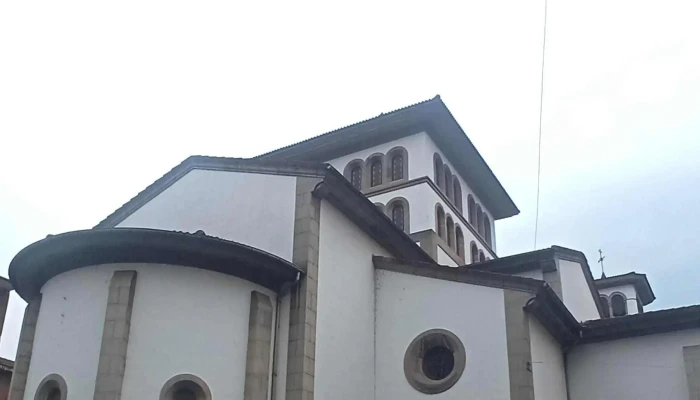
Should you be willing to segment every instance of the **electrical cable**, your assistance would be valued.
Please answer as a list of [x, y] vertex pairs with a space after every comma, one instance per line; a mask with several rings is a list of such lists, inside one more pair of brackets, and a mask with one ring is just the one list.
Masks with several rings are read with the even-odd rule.
[[546, 45], [547, 10], [547, 0], [545, 0], [544, 7], [544, 18], [543, 41], [542, 52], [541, 75], [540, 100], [539, 117], [538, 145], [537, 168], [537, 183], [536, 206], [535, 228], [534, 235], [534, 242], [533, 249], [537, 250], [537, 242], [538, 228], [539, 214], [540, 192], [541, 168], [541, 155], [542, 133], [542, 116], [543, 104], [544, 82], [545, 53]]

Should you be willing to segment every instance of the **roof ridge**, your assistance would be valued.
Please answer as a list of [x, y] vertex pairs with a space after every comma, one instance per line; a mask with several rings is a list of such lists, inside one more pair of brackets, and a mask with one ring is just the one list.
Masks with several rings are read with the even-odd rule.
[[386, 113], [382, 112], [377, 116], [369, 118], [347, 125], [334, 129], [306, 139], [304, 140], [293, 143], [287, 145], [264, 153], [254, 157], [255, 159], [260, 158], [264, 158], [275, 153], [297, 145], [311, 141], [320, 137], [326, 136], [351, 127], [358, 126], [362, 124], [370, 122], [374, 120], [404, 111], [414, 107], [430, 103], [436, 101], [442, 102], [440, 95], [438, 93], [435, 97], [415, 103], [390, 111]]

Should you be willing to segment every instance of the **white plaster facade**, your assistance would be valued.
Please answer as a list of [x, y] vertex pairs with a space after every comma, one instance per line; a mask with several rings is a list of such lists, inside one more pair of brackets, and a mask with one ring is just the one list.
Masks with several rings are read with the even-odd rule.
[[[445, 165], [449, 167], [454, 178], [458, 179], [462, 193], [463, 216], [452, 215], [454, 219], [460, 219], [462, 224], [465, 237], [470, 236], [470, 240], [474, 239], [472, 233], [463, 225], [468, 224], [468, 196], [472, 195], [477, 204], [481, 205], [482, 210], [488, 217], [490, 223], [491, 245], [493, 252], [485, 250], [479, 240], [475, 240], [480, 249], [484, 249], [485, 254], [494, 253], [489, 256], [494, 259], [496, 249], [494, 221], [492, 215], [445, 156], [438, 148], [428, 134], [422, 132], [369, 148], [327, 161], [331, 165], [342, 173], [348, 164], [356, 160], [360, 160], [364, 162], [370, 157], [377, 154], [387, 154], [392, 148], [401, 147], [406, 149], [408, 156], [408, 180], [424, 177], [434, 180], [435, 172], [433, 155], [438, 154]], [[435, 229], [435, 215], [434, 210], [435, 204], [441, 203], [447, 214], [454, 214], [434, 190], [427, 185], [420, 185], [419, 189], [409, 190], [414, 187], [400, 189], [379, 195], [369, 195], [370, 200], [386, 205], [392, 198], [403, 196], [409, 201], [411, 212], [411, 232], [417, 232], [427, 229]], [[414, 222], [414, 213], [417, 214], [418, 219]], [[431, 207], [426, 206], [432, 203]]]
[[[31, 357], [23, 395], [10, 400], [33, 400], [40, 381], [50, 374], [59, 374], [67, 382], [70, 399], [92, 399], [99, 384], [96, 378], [106, 346], [102, 331], [109, 310], [110, 280], [116, 270], [137, 271], [120, 400], [158, 399], [165, 381], [178, 374], [192, 374], [205, 382], [215, 400], [238, 398], [249, 400], [421, 399], [428, 396], [411, 384], [403, 365], [409, 344], [420, 334], [433, 329], [448, 330], [465, 346], [466, 368], [454, 385], [433, 397], [437, 399], [551, 400], [660, 399], [689, 399], [693, 371], [684, 360], [683, 347], [700, 345], [700, 330], [652, 325], [639, 328], [646, 337], [623, 329], [646, 316], [630, 316], [620, 322], [600, 319], [586, 259], [578, 252], [553, 248], [545, 260], [543, 251], [522, 254], [522, 262], [496, 258], [493, 216], [475, 195], [428, 133], [416, 129], [416, 133], [328, 161], [341, 173], [349, 162], [402, 146], [408, 153], [408, 171], [402, 183], [419, 179], [414, 185], [387, 185], [366, 193], [369, 202], [336, 175], [327, 180], [325, 167], [295, 176], [296, 167], [279, 174], [279, 164], [257, 173], [204, 167], [191, 170], [159, 191], [116, 224], [116, 228], [147, 228], [161, 232], [197, 232], [255, 248], [244, 260], [264, 270], [241, 273], [245, 278], [208, 270], [222, 265], [189, 267], [146, 263], [114, 263], [84, 266], [57, 273], [45, 283], [35, 328], [29, 321], [22, 331], [36, 334], [19, 345], [18, 366]], [[250, 346], [262, 334], [252, 327], [251, 294], [254, 290], [271, 298], [272, 316], [269, 360], [249, 365], [250, 359], [267, 350]], [[438, 154], [461, 185], [463, 214], [455, 210], [425, 177], [434, 180], [434, 154]], [[422, 234], [436, 230], [436, 206], [440, 206], [464, 235], [464, 263], [455, 259], [441, 239]], [[468, 227], [468, 197], [470, 193], [489, 218], [493, 244], [489, 247]], [[400, 232], [368, 202], [385, 205], [400, 197], [408, 200], [408, 232]], [[256, 275], [273, 274], [262, 267], [278, 259], [262, 252], [280, 257], [296, 278], [273, 290]], [[627, 285], [599, 291], [604, 296], [619, 292], [627, 297], [629, 314], [637, 313], [635, 287]], [[246, 381], [261, 370], [267, 371], [267, 389], [246, 394]], [[470, 243], [494, 261], [477, 266], [460, 266], [470, 262]], [[315, 189], [338, 190], [333, 181], [347, 190], [339, 193], [355, 201], [347, 203]], [[376, 263], [391, 259], [396, 270]], [[412, 244], [434, 246], [431, 254]], [[214, 264], [224, 255], [218, 253], [206, 261]], [[601, 334], [589, 342], [591, 330]], [[21, 287], [23, 293], [32, 293], [32, 287]], [[487, 265], [504, 267], [489, 272]], [[167, 256], [182, 254], [179, 247]]]
[[600, 318], [600, 314], [595, 303], [595, 301], [591, 293], [591, 289], [584, 275], [583, 268], [578, 262], [566, 260], [558, 260], [558, 268], [560, 275], [563, 300], [567, 307], [577, 320], [582, 321], [592, 320]]
[[566, 375], [564, 365], [564, 355], [561, 346], [539, 322], [533, 318], [529, 318], [530, 340], [532, 359], [532, 370], [534, 386], [535, 399], [540, 400], [558, 400], [567, 399]]
[[[634, 285], [629, 284], [615, 287], [603, 288], [605, 289], [599, 289], [599, 294], [603, 296], [607, 297], [609, 306], [614, 294], [622, 294], [625, 299], [627, 310], [627, 315], [633, 315], [639, 313], [637, 302], [638, 294], [634, 286]], [[610, 310], [610, 315], [612, 315], [612, 310]]]
[[569, 378], [569, 386], [570, 400], [588, 400], [592, 399], [607, 400], [685, 400], [690, 399], [682, 347], [700, 345], [700, 329], [688, 330], [584, 345], [571, 350], [567, 357], [567, 370]]
[[276, 255], [287, 260], [291, 260], [296, 186], [296, 177], [268, 174], [248, 173], [194, 169], [117, 225], [117, 227], [133, 227], [180, 231], [193, 233], [201, 229], [208, 235], [246, 244]]
[[464, 236], [465, 246], [465, 263], [471, 263], [469, 255], [469, 247], [471, 242], [474, 242], [479, 250], [483, 251], [485, 255], [491, 258], [496, 258], [495, 250], [489, 248], [489, 246], [485, 245], [482, 239], [476, 235], [469, 229], [470, 225], [466, 218], [466, 215], [461, 215], [448, 205], [435, 190], [427, 183], [419, 183], [419, 184], [403, 188], [396, 189], [389, 192], [367, 196], [374, 203], [379, 203], [386, 205], [393, 199], [400, 197], [406, 198], [409, 202], [410, 226], [410, 231], [413, 233], [431, 229], [436, 232], [437, 226], [437, 219], [436, 208], [438, 204], [444, 210], [445, 214], [453, 219], [455, 226], [459, 226]]
[[60, 374], [68, 385], [70, 399], [92, 399], [94, 393], [110, 279], [115, 270], [134, 270], [138, 273], [122, 394], [123, 399], [157, 398], [165, 382], [173, 376], [183, 373], [195, 374], [205, 381], [217, 398], [242, 398], [245, 374], [250, 294], [254, 290], [273, 296], [270, 290], [242, 279], [201, 269], [168, 265], [128, 264], [113, 264], [81, 268], [61, 274], [50, 280], [42, 289], [43, 299], [38, 321], [32, 361], [27, 380], [27, 389], [24, 399], [33, 400], [39, 382], [50, 373]]
[[419, 277], [400, 273], [378, 270], [376, 281], [377, 302], [376, 309], [376, 399], [423, 399], [427, 396], [416, 391], [407, 382], [402, 368], [405, 352], [411, 341], [422, 332], [435, 328], [441, 328], [452, 332], [459, 337], [465, 347], [467, 363], [461, 379], [450, 390], [433, 396], [442, 399], [510, 399], [503, 289], [499, 289]]
[[403, 147], [407, 150], [408, 156], [408, 179], [412, 179], [424, 176], [430, 176], [432, 169], [432, 155], [425, 157], [426, 147], [426, 141], [430, 140], [427, 134], [423, 132], [417, 132], [416, 134], [368, 148], [360, 151], [355, 152], [330, 160], [325, 161], [342, 173], [347, 165], [354, 160], [362, 160], [364, 163], [371, 155], [378, 154], [386, 154], [392, 149], [396, 147]]
[[375, 373], [374, 362], [376, 356], [374, 343], [375, 327], [375, 282], [372, 255], [386, 256], [390, 254], [370, 238], [329, 203], [324, 200], [321, 205], [319, 252], [319, 282], [317, 319], [315, 397], [320, 400], [373, 398]]

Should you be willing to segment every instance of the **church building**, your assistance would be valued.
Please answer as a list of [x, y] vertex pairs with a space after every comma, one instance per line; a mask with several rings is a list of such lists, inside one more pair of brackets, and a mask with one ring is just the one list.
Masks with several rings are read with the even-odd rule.
[[12, 287], [27, 303], [10, 389], [10, 400], [372, 400], [470, 399], [509, 400], [700, 400], [700, 306], [645, 312], [656, 297], [645, 275], [635, 272], [595, 279], [583, 252], [558, 246], [499, 258], [494, 221], [516, 216], [520, 211], [441, 99], [437, 97], [249, 159], [190, 156], [91, 229], [51, 235], [22, 249], [8, 267]]

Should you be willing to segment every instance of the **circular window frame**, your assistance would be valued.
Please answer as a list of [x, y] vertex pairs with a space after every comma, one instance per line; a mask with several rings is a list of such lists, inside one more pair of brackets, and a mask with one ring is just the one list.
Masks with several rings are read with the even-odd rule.
[[52, 389], [57, 388], [61, 391], [61, 400], [67, 400], [67, 391], [68, 393], [67, 385], [63, 377], [58, 374], [53, 373], [45, 377], [40, 383], [37, 387], [34, 398], [36, 400], [44, 400]]
[[[463, 374], [466, 364], [466, 354], [464, 346], [459, 338], [453, 333], [444, 329], [431, 329], [420, 334], [409, 344], [404, 357], [404, 373], [409, 384], [416, 390], [425, 394], [438, 394], [446, 391], [456, 384]], [[427, 377], [422, 368], [422, 359], [427, 350], [442, 345], [452, 351], [454, 359], [454, 366], [451, 372], [444, 378], [440, 380], [433, 380]]]
[[211, 392], [207, 384], [200, 378], [191, 374], [179, 374], [169, 379], [164, 385], [160, 393], [159, 400], [171, 400], [175, 391], [185, 386], [191, 387], [195, 393], [198, 400], [211, 400], [212, 398]]

